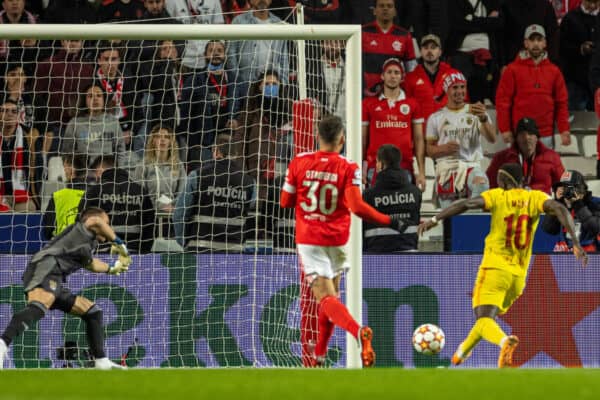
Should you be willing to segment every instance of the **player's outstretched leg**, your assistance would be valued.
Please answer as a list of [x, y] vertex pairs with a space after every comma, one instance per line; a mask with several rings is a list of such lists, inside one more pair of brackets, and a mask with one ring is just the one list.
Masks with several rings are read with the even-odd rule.
[[365, 326], [359, 329], [359, 341], [361, 349], [361, 357], [363, 368], [367, 368], [371, 367], [375, 364], [375, 360], [376, 356], [372, 346], [373, 333], [371, 327]]
[[514, 335], [510, 335], [502, 339], [501, 344], [501, 348], [498, 360], [498, 368], [509, 368], [513, 366], [513, 355], [515, 350], [518, 345], [519, 341], [518, 337]]
[[11, 343], [13, 339], [21, 334], [31, 326], [44, 317], [47, 309], [45, 305], [37, 301], [31, 301], [24, 309], [14, 314], [4, 332], [0, 338], [0, 369], [3, 369], [4, 361], [8, 352], [8, 347]]

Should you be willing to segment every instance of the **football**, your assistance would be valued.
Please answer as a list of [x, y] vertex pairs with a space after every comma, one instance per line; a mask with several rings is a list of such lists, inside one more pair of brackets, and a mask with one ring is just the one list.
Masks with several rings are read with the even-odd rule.
[[418, 352], [427, 355], [433, 355], [439, 353], [443, 348], [445, 344], [445, 335], [441, 328], [433, 324], [426, 323], [421, 325], [415, 329], [412, 339], [413, 347]]

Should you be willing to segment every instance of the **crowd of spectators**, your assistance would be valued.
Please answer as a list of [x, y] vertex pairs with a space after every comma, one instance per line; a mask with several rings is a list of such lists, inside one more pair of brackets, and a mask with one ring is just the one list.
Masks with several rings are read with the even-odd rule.
[[[286, 163], [296, 151], [314, 148], [310, 143], [298, 143], [299, 132], [313, 134], [320, 115], [333, 114], [346, 117], [344, 40], [307, 41], [307, 92], [310, 103], [299, 103], [296, 43], [286, 41], [156, 40], [0, 40], [2, 151], [0, 162], [0, 210], [5, 211], [33, 211], [43, 209], [41, 194], [50, 158], [58, 156], [77, 173], [67, 178], [69, 195], [53, 196], [45, 232], [49, 238], [61, 231], [66, 216], [57, 214], [62, 197], [71, 204], [81, 191], [82, 204], [101, 205], [118, 217], [111, 225], [125, 228], [123, 234], [138, 239], [138, 250], [148, 252], [152, 235], [172, 235], [182, 246], [194, 240], [200, 249], [213, 239], [224, 247], [245, 240], [239, 232], [252, 231], [254, 238], [269, 239], [258, 234], [279, 225], [273, 208]], [[237, 24], [281, 24], [294, 21], [293, 6], [304, 4], [305, 23], [325, 24], [362, 23], [363, 77], [363, 150], [366, 184], [376, 190], [413, 187], [426, 191], [425, 157], [436, 161], [434, 195], [442, 203], [458, 198], [475, 196], [496, 184], [495, 171], [504, 160], [523, 164], [528, 186], [550, 192], [564, 170], [555, 148], [554, 135], [556, 129], [562, 145], [570, 144], [569, 110], [594, 110], [594, 94], [600, 85], [600, 56], [596, 50], [600, 0], [560, 1], [538, 0], [187, 0], [104, 0], [100, 5], [86, 0], [2, 0], [1, 24], [76, 23]], [[508, 147], [496, 155], [487, 171], [481, 165], [481, 140], [504, 141]], [[173, 225], [163, 233], [142, 226], [152, 225], [155, 215], [166, 215]], [[230, 228], [213, 231], [206, 228], [209, 213], [218, 223], [236, 221]], [[241, 220], [252, 222], [232, 234], [233, 240], [221, 238]], [[190, 212], [201, 212], [194, 226], [184, 226]], [[399, 157], [390, 149], [381, 156], [380, 147], [395, 144]], [[487, 111], [495, 107], [497, 117], [494, 121]], [[133, 210], [127, 200], [142, 207]], [[393, 185], [389, 179], [403, 177]], [[415, 248], [411, 235], [408, 247]]]

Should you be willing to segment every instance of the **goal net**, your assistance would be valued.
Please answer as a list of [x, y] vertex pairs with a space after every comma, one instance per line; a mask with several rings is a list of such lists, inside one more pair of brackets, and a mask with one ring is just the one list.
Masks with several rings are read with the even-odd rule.
[[[315, 150], [315, 126], [324, 114], [337, 114], [346, 121], [348, 140], [346, 153], [351, 159], [360, 160], [360, 61], [359, 26], [296, 26], [292, 12], [289, 21], [265, 25], [177, 25], [0, 25], [0, 36], [9, 50], [1, 68], [4, 93], [0, 110], [2, 133], [2, 223], [0, 285], [0, 325], [3, 330], [13, 313], [25, 306], [21, 276], [32, 254], [73, 222], [79, 209], [95, 205], [109, 211], [112, 227], [127, 243], [135, 260], [128, 273], [115, 277], [79, 272], [69, 276], [67, 286], [74, 293], [90, 298], [104, 309], [107, 355], [115, 361], [138, 367], [257, 366], [306, 366], [317, 336], [316, 306], [303, 286], [295, 253], [293, 211], [279, 208], [279, 193], [288, 161], [298, 152]], [[87, 342], [82, 321], [54, 310], [12, 344], [7, 367], [82, 367], [88, 364]], [[353, 314], [360, 319], [360, 235], [352, 234], [354, 274], [342, 292]], [[338, 330], [330, 343], [329, 364], [357, 366], [357, 348]], [[107, 260], [111, 257], [100, 247], [100, 258]]]

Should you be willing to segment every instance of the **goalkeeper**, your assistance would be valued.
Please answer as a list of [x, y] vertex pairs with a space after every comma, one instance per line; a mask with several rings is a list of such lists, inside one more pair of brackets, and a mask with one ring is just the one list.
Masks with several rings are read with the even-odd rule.
[[[0, 370], [2, 367], [12, 340], [45, 316], [48, 310], [54, 309], [80, 316], [86, 325], [86, 333], [91, 354], [95, 360], [95, 368], [101, 369], [124, 368], [108, 360], [104, 348], [103, 314], [100, 307], [85, 297], [77, 296], [64, 286], [67, 277], [83, 267], [93, 272], [117, 275], [128, 270], [131, 260], [129, 253], [123, 241], [118, 237], [110, 226], [108, 215], [101, 208], [87, 208], [81, 212], [79, 220], [66, 229], [32, 257], [23, 275], [23, 283], [27, 301], [26, 307], [13, 315], [0, 340]], [[99, 242], [112, 241], [111, 253], [119, 253], [119, 259], [110, 265], [92, 256], [92, 252], [97, 247]]]

